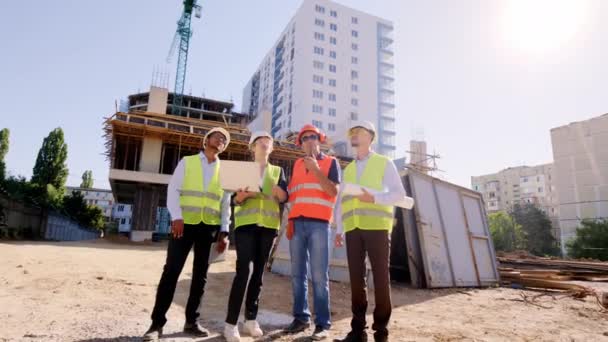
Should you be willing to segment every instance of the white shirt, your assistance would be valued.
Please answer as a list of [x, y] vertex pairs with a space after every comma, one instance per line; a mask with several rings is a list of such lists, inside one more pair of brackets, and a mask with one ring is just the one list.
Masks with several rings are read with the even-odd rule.
[[[182, 212], [179, 200], [180, 196], [179, 191], [182, 187], [184, 175], [185, 167], [184, 159], [181, 159], [176, 167], [168, 185], [167, 194], [167, 207], [172, 220], [182, 219]], [[231, 210], [230, 205], [231, 192], [224, 191], [220, 206], [221, 216], [221, 221], [220, 232], [228, 232], [229, 230]], [[204, 153], [200, 151], [199, 156], [201, 160], [203, 175], [203, 189], [207, 189], [209, 183], [213, 175], [214, 175], [216, 163], [219, 159], [217, 157], [215, 162], [209, 163]]]
[[[397, 169], [394, 163], [389, 160], [386, 166], [382, 182], [383, 192], [378, 194], [374, 195], [374, 203], [381, 205], [393, 205], [405, 197], [406, 193]], [[367, 156], [362, 159], [355, 159], [356, 173], [356, 178], [358, 181], [364, 171], [370, 156], [376, 152], [371, 151]], [[342, 193], [340, 192], [335, 208], [334, 216], [336, 219], [337, 233], [341, 234], [343, 231], [341, 216], [341, 197]]]

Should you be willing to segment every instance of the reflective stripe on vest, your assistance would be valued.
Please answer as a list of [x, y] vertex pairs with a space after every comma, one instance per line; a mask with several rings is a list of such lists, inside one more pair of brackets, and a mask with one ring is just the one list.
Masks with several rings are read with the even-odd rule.
[[219, 225], [221, 222], [221, 202], [224, 192], [221, 188], [219, 182], [219, 158], [216, 162], [214, 172], [205, 190], [203, 182], [204, 178], [201, 158], [199, 154], [184, 157], [184, 176], [181, 189], [179, 190], [180, 196], [180, 206], [182, 210], [183, 223], [195, 225], [202, 222], [208, 225]]
[[[289, 212], [289, 219], [301, 217], [317, 219], [331, 222], [336, 198], [335, 196], [331, 196], [324, 191], [319, 181], [313, 173], [306, 170], [303, 159], [301, 158], [295, 162], [291, 179], [288, 189], [291, 208]], [[328, 177], [332, 165], [336, 159], [327, 155], [322, 158], [317, 160], [321, 173]]]
[[272, 188], [277, 185], [281, 174], [281, 168], [268, 163], [264, 176], [264, 183], [261, 191], [256, 197], [247, 199], [244, 203], [235, 206], [234, 214], [235, 218], [235, 228], [246, 225], [250, 225], [254, 224], [263, 227], [273, 229], [279, 229], [280, 225], [280, 210], [279, 205], [276, 200], [272, 195]]
[[[356, 228], [364, 230], [386, 230], [390, 231], [392, 228], [394, 215], [393, 210], [393, 206], [388, 206], [361, 202], [354, 196], [347, 195], [342, 197], [342, 221], [344, 229], [346, 233]], [[344, 179], [345, 183], [355, 184], [379, 191], [384, 190], [382, 182], [387, 164], [390, 160], [387, 157], [374, 153], [369, 158], [363, 172], [357, 181], [357, 171], [355, 161], [351, 162], [346, 168], [344, 172]]]

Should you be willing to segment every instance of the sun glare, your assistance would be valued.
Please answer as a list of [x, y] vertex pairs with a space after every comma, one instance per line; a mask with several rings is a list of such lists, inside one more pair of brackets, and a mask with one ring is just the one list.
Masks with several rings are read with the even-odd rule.
[[504, 0], [503, 17], [503, 29], [504, 37], [509, 47], [531, 53], [544, 53], [560, 49], [566, 44], [574, 40], [587, 19], [589, 8], [588, 0]]

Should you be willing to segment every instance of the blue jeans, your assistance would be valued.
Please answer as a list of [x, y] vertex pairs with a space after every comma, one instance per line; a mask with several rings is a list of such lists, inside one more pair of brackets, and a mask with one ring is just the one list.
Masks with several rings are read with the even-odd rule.
[[329, 262], [330, 234], [329, 223], [319, 221], [295, 219], [294, 224], [295, 231], [290, 243], [293, 302], [293, 315], [295, 319], [304, 322], [310, 322], [311, 314], [308, 305], [308, 266], [309, 260], [312, 279], [315, 314], [315, 325], [327, 329], [331, 327], [329, 284]]

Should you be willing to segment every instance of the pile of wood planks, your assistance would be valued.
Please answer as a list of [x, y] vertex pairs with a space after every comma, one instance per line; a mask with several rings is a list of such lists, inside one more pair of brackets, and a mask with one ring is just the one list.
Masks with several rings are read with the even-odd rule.
[[496, 258], [499, 262], [499, 270], [502, 284], [509, 287], [549, 290], [566, 292], [577, 298], [582, 298], [589, 295], [595, 296], [604, 308], [608, 308], [608, 297], [606, 293], [601, 293], [587, 286], [575, 283], [572, 281], [604, 282], [608, 282], [608, 263], [604, 262], [556, 259], [524, 256], [503, 256]]

